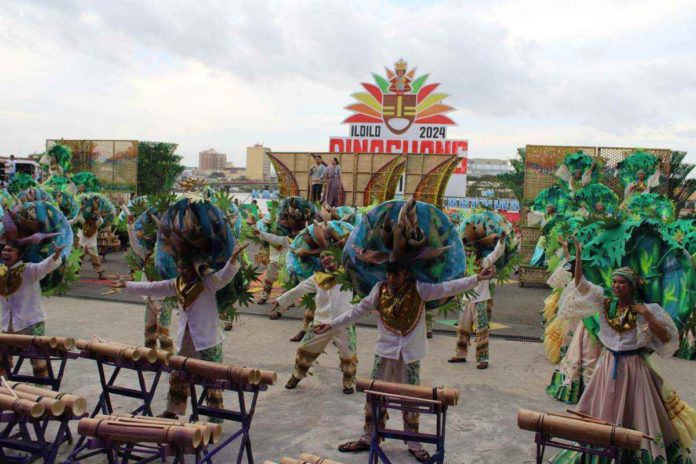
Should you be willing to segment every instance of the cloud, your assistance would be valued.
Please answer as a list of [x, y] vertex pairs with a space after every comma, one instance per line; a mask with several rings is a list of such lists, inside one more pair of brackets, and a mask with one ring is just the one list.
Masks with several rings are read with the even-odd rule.
[[460, 110], [452, 115], [461, 123], [453, 132], [471, 140], [472, 154], [513, 154], [516, 146], [532, 143], [584, 136], [639, 146], [652, 142], [696, 152], [695, 119], [696, 58], [676, 38], [693, 30], [695, 8], [680, 1], [624, 3], [519, 1], [475, 2], [395, 2], [353, 1], [159, 2], [149, 1], [91, 2], [76, 0], [33, 2], [7, 0], [0, 7], [0, 60], [13, 63], [13, 70], [0, 76], [0, 124], [7, 129], [0, 134], [0, 150], [18, 151], [40, 149], [46, 137], [144, 138], [177, 141], [189, 164], [195, 164], [195, 153], [211, 146], [230, 153], [242, 164], [244, 147], [260, 140], [275, 149], [324, 150], [330, 134], [342, 135], [343, 108], [360, 85], [402, 56], [451, 95], [446, 101]]

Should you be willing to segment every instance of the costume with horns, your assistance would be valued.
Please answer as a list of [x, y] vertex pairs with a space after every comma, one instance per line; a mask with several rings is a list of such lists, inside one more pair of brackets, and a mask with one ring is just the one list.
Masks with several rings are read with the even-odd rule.
[[[229, 261], [234, 247], [234, 239], [224, 213], [207, 201], [194, 202], [185, 197], [170, 207], [162, 216], [157, 237], [156, 256], [157, 271], [167, 280], [156, 282], [127, 282], [126, 292], [158, 298], [175, 297], [179, 307], [179, 325], [177, 337], [179, 355], [217, 362], [222, 362], [222, 347], [223, 335], [218, 318], [218, 292], [222, 295], [238, 273], [240, 265]], [[170, 376], [170, 384], [167, 409], [170, 414], [181, 415], [185, 413], [189, 389], [188, 383], [182, 382], [179, 372], [174, 371]], [[184, 261], [195, 268], [195, 274], [192, 280], [186, 281], [176, 273], [176, 261]], [[222, 392], [211, 388], [206, 395], [208, 404], [215, 407], [222, 407]]]
[[[3, 215], [3, 238], [5, 242], [19, 248], [21, 253], [19, 261], [10, 267], [0, 264], [0, 304], [2, 308], [2, 330], [6, 333], [15, 333], [27, 335], [45, 335], [45, 323], [46, 315], [41, 303], [41, 295], [42, 287], [49, 292], [57, 287], [62, 279], [65, 268], [62, 261], [69, 256], [73, 239], [72, 233], [66, 219], [59, 210], [47, 203], [41, 201], [14, 207]], [[31, 359], [34, 375], [43, 376], [47, 374], [45, 361]], [[65, 247], [57, 259], [53, 257], [55, 249], [53, 245]]]
[[[465, 273], [466, 259], [462, 243], [455, 228], [444, 213], [430, 204], [411, 201], [390, 201], [373, 208], [354, 229], [345, 245], [343, 256], [345, 266], [356, 293], [364, 297], [358, 305], [334, 319], [331, 325], [334, 330], [355, 322], [372, 310], [378, 311], [378, 338], [371, 378], [412, 384], [420, 384], [420, 362], [428, 352], [425, 325], [425, 307], [427, 303], [437, 306], [453, 297], [476, 287], [477, 277], [462, 277]], [[410, 279], [398, 289], [391, 289], [386, 281], [385, 265], [389, 260], [399, 262], [410, 271]], [[372, 429], [371, 406], [365, 405], [365, 432], [359, 441], [363, 444], [369, 444]], [[405, 411], [403, 415], [405, 430], [416, 432], [419, 426], [419, 414]], [[421, 443], [409, 442], [409, 449], [416, 451], [422, 449]]]

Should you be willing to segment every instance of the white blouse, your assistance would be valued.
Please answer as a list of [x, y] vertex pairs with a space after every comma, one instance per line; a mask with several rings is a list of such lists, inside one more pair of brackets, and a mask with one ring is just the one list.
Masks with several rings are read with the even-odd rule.
[[642, 315], [637, 315], [637, 323], [635, 328], [623, 332], [619, 332], [612, 328], [607, 321], [604, 303], [605, 296], [602, 287], [591, 283], [583, 277], [577, 287], [572, 279], [563, 292], [559, 304], [558, 317], [562, 319], [577, 319], [592, 316], [595, 312], [600, 312], [599, 323], [599, 339], [605, 347], [613, 351], [629, 351], [644, 348], [650, 348], [662, 356], [670, 356], [677, 350], [679, 343], [678, 330], [670, 315], [658, 304], [646, 303], [646, 307], [650, 312], [668, 331], [670, 338], [665, 344], [651, 331], [648, 323]]

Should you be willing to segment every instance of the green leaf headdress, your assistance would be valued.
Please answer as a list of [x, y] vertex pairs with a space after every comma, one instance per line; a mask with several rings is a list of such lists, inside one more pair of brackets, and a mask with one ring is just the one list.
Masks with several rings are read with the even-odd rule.
[[637, 151], [618, 164], [620, 175], [620, 179], [624, 186], [628, 186], [632, 182], [636, 180], [638, 172], [640, 171], [644, 172], [646, 179], [653, 175], [659, 168], [659, 160], [657, 156], [643, 151]]

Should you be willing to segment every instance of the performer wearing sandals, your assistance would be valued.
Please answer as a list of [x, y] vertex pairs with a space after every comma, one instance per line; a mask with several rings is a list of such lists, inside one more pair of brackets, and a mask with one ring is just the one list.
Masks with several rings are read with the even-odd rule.
[[[489, 327], [488, 302], [492, 299], [489, 280], [481, 280], [475, 290], [475, 294], [469, 297], [463, 296], [462, 305], [457, 332], [456, 355], [449, 359], [449, 363], [457, 363], [466, 362], [467, 355], [474, 319], [477, 323], [476, 334], [476, 359], [478, 369], [487, 369], [489, 359]], [[498, 241], [493, 251], [485, 257], [480, 256], [481, 250], [472, 245], [467, 245], [467, 253], [478, 253], [476, 263], [480, 269], [489, 269], [505, 252], [504, 240], [506, 235], [504, 231], [498, 238]]]
[[[337, 317], [330, 323], [321, 323], [315, 327], [314, 332], [320, 334], [351, 324], [373, 310], [379, 312], [376, 352], [371, 377], [378, 380], [406, 383], [416, 385], [420, 383], [420, 360], [426, 356], [427, 346], [424, 302], [453, 296], [474, 288], [481, 281], [486, 281], [493, 277], [495, 269], [485, 269], [477, 275], [436, 284], [425, 283], [412, 279], [409, 270], [405, 265], [393, 261], [386, 264], [387, 280], [376, 284], [368, 296], [350, 310]], [[350, 441], [339, 446], [340, 452], [360, 452], [369, 450], [372, 431], [372, 419], [370, 403], [366, 403], [364, 433], [357, 441]], [[426, 462], [429, 458], [429, 453], [417, 442], [408, 442], [409, 452], [420, 462]], [[410, 412], [403, 412], [404, 430], [418, 431], [419, 423], [419, 414]]]
[[325, 253], [320, 259], [324, 271], [316, 271], [313, 275], [279, 297], [273, 307], [274, 311], [287, 309], [294, 301], [308, 293], [315, 293], [316, 308], [314, 321], [310, 325], [297, 350], [294, 370], [285, 387], [293, 390], [306, 375], [312, 364], [321, 354], [329, 343], [333, 341], [339, 351], [340, 367], [343, 374], [343, 394], [353, 394], [358, 360], [356, 354], [356, 339], [355, 328], [352, 324], [343, 328], [336, 328], [319, 335], [314, 333], [313, 329], [315, 325], [322, 323], [330, 323], [335, 318], [349, 310], [351, 306], [352, 291], [342, 291], [337, 281], [337, 273], [338, 269], [334, 256]]

